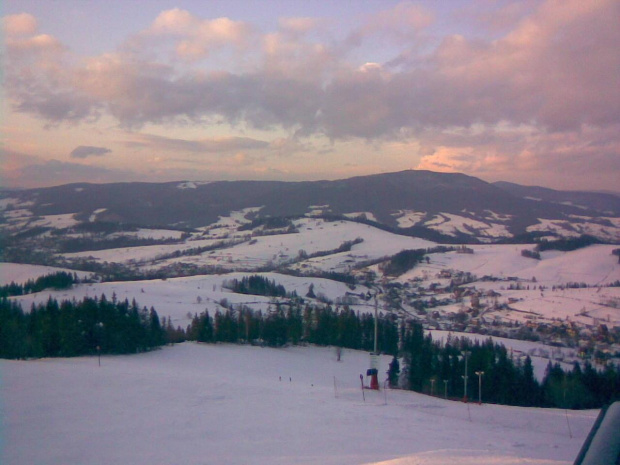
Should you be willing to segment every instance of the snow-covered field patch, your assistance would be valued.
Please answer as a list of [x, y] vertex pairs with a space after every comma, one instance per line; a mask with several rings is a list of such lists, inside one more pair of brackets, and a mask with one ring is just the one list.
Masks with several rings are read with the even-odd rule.
[[[534, 245], [513, 244], [509, 245], [478, 245], [468, 246], [475, 252], [471, 254], [461, 254], [453, 252], [430, 255], [430, 265], [421, 264], [399, 279], [404, 280], [427, 276], [432, 277], [443, 269], [449, 269], [472, 273], [479, 277], [490, 276], [501, 278], [514, 277], [525, 280], [536, 278], [537, 283], [548, 287], [570, 282], [585, 283], [589, 285], [603, 285], [620, 279], [620, 265], [616, 256], [612, 255], [612, 251], [618, 247], [610, 245], [595, 245], [570, 252], [550, 251], [541, 253], [541, 261], [521, 256], [522, 249], [532, 249]], [[494, 288], [498, 284], [489, 284]]]
[[412, 227], [421, 222], [426, 216], [426, 212], [419, 212], [408, 210], [402, 210], [395, 214], [398, 225], [398, 227], [403, 228], [407, 228]]
[[488, 223], [461, 216], [448, 213], [442, 213], [427, 221], [423, 224], [430, 228], [450, 236], [455, 236], [460, 233], [471, 235], [474, 231], [478, 235], [491, 238], [510, 237], [512, 236], [505, 225], [492, 223]]
[[361, 217], [371, 221], [378, 222], [378, 221], [374, 214], [370, 212], [353, 212], [349, 213], [346, 213], [342, 216], [344, 216], [351, 219], [356, 219]]
[[107, 211], [107, 208], [100, 208], [93, 211], [90, 216], [89, 219], [90, 222], [95, 222], [97, 218], [98, 215]]
[[[109, 300], [114, 297], [121, 301], [127, 299], [130, 303], [134, 298], [141, 307], [155, 307], [160, 317], [170, 317], [175, 327], [179, 325], [184, 328], [190, 323], [193, 316], [207, 310], [213, 315], [215, 311], [223, 309], [220, 303], [225, 298], [229, 304], [249, 306], [256, 310], [266, 311], [272, 306], [273, 298], [269, 297], [233, 293], [225, 287], [226, 282], [236, 279], [241, 280], [247, 273], [232, 273], [223, 275], [198, 276], [163, 280], [112, 282], [74, 285], [71, 289], [59, 290], [49, 290], [14, 298], [27, 310], [34, 304], [43, 304], [51, 297], [59, 301], [76, 299], [81, 300], [86, 297], [99, 297], [104, 293]], [[290, 294], [294, 291], [300, 296], [305, 296], [313, 283], [315, 295], [321, 295], [334, 302], [345, 297], [350, 290], [345, 284], [325, 279], [296, 277], [269, 273], [263, 273], [259, 275], [283, 285]], [[355, 293], [367, 292], [366, 288], [359, 286]]]
[[68, 214], [48, 215], [38, 218], [29, 225], [35, 227], [49, 227], [57, 229], [63, 229], [71, 227], [80, 223], [74, 218], [75, 214], [72, 213]]
[[59, 272], [68, 272], [73, 274], [75, 272], [79, 278], [84, 278], [89, 276], [92, 274], [88, 272], [75, 271], [68, 269], [54, 267], [35, 265], [21, 264], [0, 262], [0, 285], [5, 285], [13, 282], [17, 284], [23, 284], [29, 280], [35, 280], [42, 276], [53, 274]]
[[551, 231], [560, 236], [567, 237], [578, 237], [582, 235], [592, 235], [610, 241], [620, 241], [620, 228], [618, 218], [600, 218], [598, 222], [590, 221], [553, 220], [549, 219], [538, 219], [539, 223], [526, 228], [528, 232]]

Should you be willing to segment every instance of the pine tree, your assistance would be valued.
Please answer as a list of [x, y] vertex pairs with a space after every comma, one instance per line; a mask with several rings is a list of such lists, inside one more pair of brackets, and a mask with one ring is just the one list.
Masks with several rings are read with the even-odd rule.
[[393, 355], [393, 358], [389, 365], [388, 376], [389, 383], [390, 387], [394, 388], [398, 386], [400, 371], [400, 364], [397, 357]]

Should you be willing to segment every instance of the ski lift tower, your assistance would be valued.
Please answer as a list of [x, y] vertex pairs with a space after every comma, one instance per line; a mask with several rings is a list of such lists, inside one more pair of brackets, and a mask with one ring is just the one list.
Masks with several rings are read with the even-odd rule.
[[[379, 390], [378, 374], [379, 368], [379, 363], [380, 359], [378, 349], [378, 297], [379, 291], [377, 290], [374, 295], [375, 302], [374, 307], [375, 318], [374, 335], [374, 351], [370, 355], [370, 368], [367, 372], [367, 375], [371, 377], [370, 385], [370, 389]], [[371, 298], [372, 296], [369, 292], [367, 297]]]

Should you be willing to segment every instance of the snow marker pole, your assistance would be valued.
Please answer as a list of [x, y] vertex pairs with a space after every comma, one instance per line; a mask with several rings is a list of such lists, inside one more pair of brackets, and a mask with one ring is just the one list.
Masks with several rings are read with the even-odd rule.
[[363, 399], [365, 403], [364, 383], [363, 385], [363, 376], [361, 373], [360, 376], [361, 386], [363, 398]]
[[387, 405], [387, 388], [389, 380], [389, 378], [385, 380], [384, 385], [384, 396], [385, 404], [383, 405]]

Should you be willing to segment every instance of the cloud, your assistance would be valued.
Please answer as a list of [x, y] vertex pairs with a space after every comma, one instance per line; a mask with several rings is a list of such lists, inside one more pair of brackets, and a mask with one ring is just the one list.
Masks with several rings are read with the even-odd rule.
[[481, 175], [500, 172], [504, 172], [512, 166], [514, 170], [513, 159], [503, 154], [488, 150], [481, 150], [477, 147], [450, 147], [440, 146], [435, 148], [432, 154], [423, 156], [416, 169], [420, 169], [443, 172], [477, 173]]
[[[124, 128], [138, 129], [147, 124], [226, 124], [234, 128], [282, 129], [300, 138], [308, 136], [340, 140], [360, 139], [377, 142], [416, 139], [424, 149], [422, 166], [486, 172], [514, 163], [528, 168], [573, 157], [597, 161], [593, 165], [611, 167], [619, 155], [617, 126], [620, 121], [620, 54], [616, 51], [620, 40], [620, 4], [615, 0], [547, 0], [528, 4], [527, 8], [508, 6], [497, 9], [483, 19], [496, 33], [495, 37], [450, 35], [435, 43], [423, 42], [420, 33], [433, 28], [434, 14], [406, 1], [369, 18], [342, 39], [324, 23], [307, 18], [282, 18], [276, 31], [261, 32], [248, 23], [227, 18], [203, 19], [179, 8], [162, 12], [151, 25], [116, 51], [76, 61], [56, 38], [38, 32], [34, 17], [5, 18], [14, 33], [7, 42], [7, 94], [15, 110], [34, 114], [53, 124], [87, 122], [104, 115], [113, 117]], [[255, 141], [237, 137], [226, 140], [186, 140], [136, 136], [126, 143], [194, 153], [224, 151], [239, 153], [263, 148]], [[359, 62], [365, 43], [390, 43], [393, 59], [381, 62], [370, 56]], [[501, 125], [512, 128], [531, 128], [527, 131], [506, 131]], [[206, 58], [199, 67], [191, 61]], [[484, 128], [479, 134], [471, 128]]]
[[610, 1], [590, 2], [568, 1], [563, 2], [547, 1], [502, 38], [494, 41], [468, 40], [460, 36], [447, 37], [430, 59], [436, 80], [432, 90], [445, 90], [441, 106], [452, 111], [455, 116], [453, 123], [467, 124], [473, 121], [496, 122], [505, 119], [517, 123], [534, 121], [547, 129], [556, 130], [573, 129], [584, 123], [605, 124], [617, 120], [619, 114], [617, 108], [620, 98], [612, 97], [613, 103], [606, 96], [620, 76], [620, 58], [612, 50], [620, 39], [620, 32], [615, 24], [620, 8], [617, 2]]
[[149, 148], [150, 150], [177, 151], [196, 153], [207, 153], [236, 152], [242, 150], [256, 150], [263, 149], [269, 146], [268, 142], [250, 138], [242, 137], [220, 137], [208, 139], [194, 140], [179, 139], [147, 134], [133, 134], [130, 139], [123, 142], [127, 147], [140, 148]]
[[38, 23], [35, 17], [27, 13], [22, 13], [20, 14], [10, 15], [3, 17], [3, 30], [7, 37], [26, 35], [34, 35], [38, 28]]
[[102, 156], [113, 151], [105, 147], [85, 146], [79, 146], [72, 150], [69, 157], [74, 158], [79, 158], [83, 159], [92, 156]]
[[269, 150], [273, 153], [278, 156], [288, 156], [297, 152], [307, 152], [313, 149], [313, 146], [310, 144], [301, 142], [299, 138], [293, 137], [286, 138], [277, 138], [273, 140], [269, 143]]
[[[233, 124], [243, 122], [257, 128], [299, 128], [305, 133], [324, 133], [331, 137], [390, 137], [405, 127], [469, 125], [478, 122], [494, 124], [505, 119], [515, 124], [534, 122], [551, 131], [573, 130], [582, 124], [607, 125], [620, 119], [620, 95], [616, 90], [620, 75], [620, 56], [617, 52], [620, 32], [615, 20], [620, 13], [620, 5], [612, 0], [592, 2], [548, 0], [498, 40], [470, 39], [460, 36], [447, 36], [434, 51], [413, 57], [426, 65], [373, 74], [350, 64], [330, 46], [277, 32], [262, 35], [260, 56], [244, 71], [186, 69], [141, 55], [118, 52], [93, 57], [66, 69], [37, 63], [9, 68], [8, 90], [19, 110], [38, 114], [52, 121], [79, 120], [107, 112], [128, 127], [181, 120], [197, 122], [217, 118]], [[148, 30], [151, 35], [178, 37], [189, 55], [207, 53], [212, 46], [243, 42], [248, 36], [248, 25], [225, 18], [202, 20], [184, 10], [174, 9], [161, 13]], [[366, 27], [366, 31], [405, 31], [412, 27], [422, 28], [431, 21], [430, 16], [407, 2], [376, 16]], [[40, 34], [11, 44], [12, 50], [21, 56], [58, 47], [57, 39]], [[311, 28], [303, 20], [283, 20], [288, 29]]]
[[420, 151], [422, 155], [415, 168], [446, 172], [461, 172], [496, 180], [510, 180], [530, 185], [535, 184], [564, 189], [592, 189], [592, 181], [597, 178], [599, 185], [613, 187], [617, 182], [617, 174], [620, 170], [620, 124], [604, 129], [585, 126], [576, 131], [551, 133], [537, 131], [534, 127], [502, 125], [490, 126], [479, 125], [475, 128], [446, 131], [427, 131], [423, 138], [424, 144]]
[[60, 41], [48, 34], [39, 34], [37, 35], [22, 37], [8, 37], [6, 40], [6, 46], [8, 57], [14, 62], [18, 63], [22, 60], [31, 64], [34, 63], [40, 68], [52, 64], [49, 58], [56, 58], [65, 50]]
[[203, 59], [212, 52], [224, 47], [231, 46], [235, 48], [242, 48], [246, 46], [253, 33], [253, 29], [248, 23], [241, 21], [234, 21], [225, 17], [210, 19], [202, 19], [185, 10], [175, 8], [161, 12], [149, 28], [144, 31], [135, 38], [138, 43], [144, 39], [148, 45], [148, 39], [156, 37], [169, 37], [174, 39], [174, 49], [178, 57], [189, 60]]

